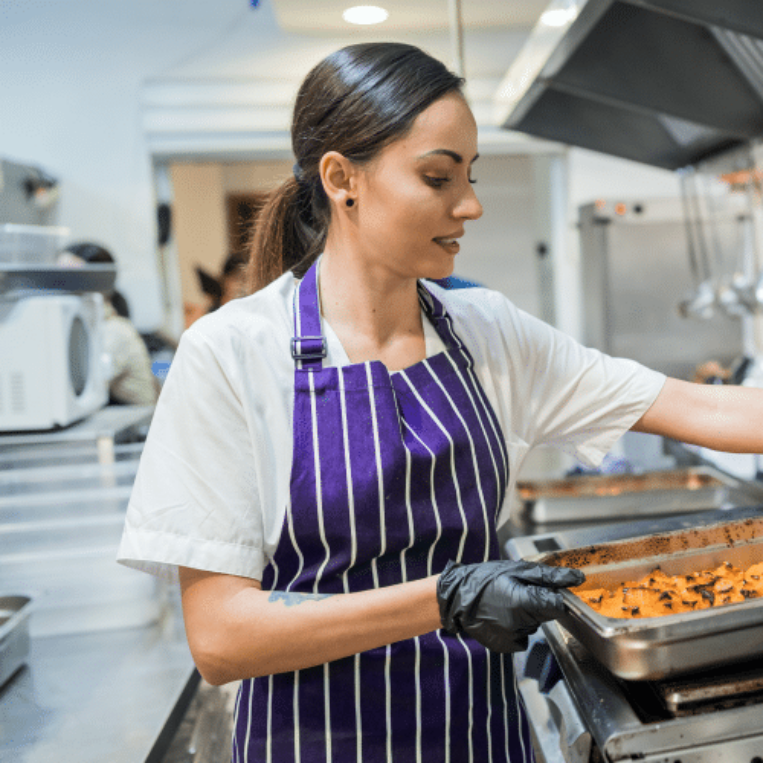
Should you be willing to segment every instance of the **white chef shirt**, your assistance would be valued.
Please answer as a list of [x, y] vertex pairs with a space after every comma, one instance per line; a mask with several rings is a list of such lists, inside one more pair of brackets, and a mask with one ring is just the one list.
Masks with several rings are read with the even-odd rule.
[[[256, 294], [232, 301], [194, 323], [182, 336], [158, 402], [130, 497], [118, 560], [127, 565], [175, 578], [178, 565], [258, 579], [278, 544], [289, 498], [292, 451], [294, 364], [290, 353], [295, 277], [289, 272]], [[507, 444], [510, 466], [510, 485], [498, 521], [499, 527], [509, 519], [511, 497], [522, 461], [533, 447], [554, 445], [590, 465], [598, 464], [617, 439], [643, 415], [660, 392], [666, 377], [631, 360], [614, 358], [580, 345], [570, 337], [515, 307], [503, 294], [483, 288], [445, 290], [429, 282], [426, 287], [446, 306], [455, 330], [474, 358], [476, 373], [499, 420]], [[325, 366], [343, 366], [350, 362], [331, 326], [322, 321], [328, 351]], [[428, 320], [424, 319], [428, 357], [441, 351], [444, 346]]]

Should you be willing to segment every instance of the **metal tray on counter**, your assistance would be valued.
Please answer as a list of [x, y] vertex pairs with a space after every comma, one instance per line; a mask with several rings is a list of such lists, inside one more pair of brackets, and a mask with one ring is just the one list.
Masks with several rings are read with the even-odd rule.
[[[649, 618], [629, 619], [613, 618], [602, 616], [567, 589], [562, 592], [567, 612], [558, 621], [614, 674], [626, 680], [652, 680], [699, 671], [720, 665], [763, 656], [763, 598], [690, 612]], [[762, 510], [760, 516], [560, 551], [535, 556], [530, 559], [552, 565], [582, 569], [586, 575], [585, 589], [612, 588], [623, 582], [645, 576], [657, 567], [670, 575], [685, 574], [715, 568], [727, 561], [742, 569], [763, 560], [763, 514]]]
[[524, 515], [534, 523], [586, 521], [616, 517], [645, 516], [752, 505], [763, 502], [763, 487], [742, 481], [709, 466], [697, 466], [680, 469], [650, 472], [642, 474], [582, 475], [559, 479], [517, 482], [517, 491]]
[[29, 619], [31, 604], [31, 598], [24, 596], [0, 596], [0, 687], [2, 687], [24, 663], [29, 652], [30, 643], [29, 628]]

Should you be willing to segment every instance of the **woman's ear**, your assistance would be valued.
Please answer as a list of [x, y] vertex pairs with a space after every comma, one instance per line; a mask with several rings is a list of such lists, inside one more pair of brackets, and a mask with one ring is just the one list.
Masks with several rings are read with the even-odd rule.
[[330, 151], [323, 155], [319, 163], [319, 172], [324, 190], [331, 202], [341, 207], [352, 206], [355, 200], [357, 185], [357, 168], [352, 162], [340, 153], [335, 151]]

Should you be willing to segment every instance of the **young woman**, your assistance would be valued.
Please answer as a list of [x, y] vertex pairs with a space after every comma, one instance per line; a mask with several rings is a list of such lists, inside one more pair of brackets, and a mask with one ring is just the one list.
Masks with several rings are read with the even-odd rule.
[[507, 653], [526, 646], [528, 634], [561, 611], [557, 588], [582, 582], [580, 572], [500, 560], [496, 529], [506, 520], [513, 476], [533, 446], [554, 444], [591, 463], [598, 461], [629, 427], [731, 450], [760, 450], [761, 395], [749, 390], [707, 387], [674, 381], [634, 363], [592, 351], [518, 310], [500, 294], [483, 288], [448, 292], [424, 280], [450, 276], [466, 225], [483, 213], [474, 189], [478, 133], [458, 76], [412, 45], [376, 43], [343, 48], [312, 69], [298, 93], [293, 124], [294, 175], [274, 192], [258, 226], [251, 257], [252, 293], [205, 317], [184, 334], [158, 404], [129, 507], [120, 561], [152, 571], [178, 572], [189, 645], [202, 675], [213, 684], [243, 679], [237, 702], [234, 761], [262, 761], [531, 761], [532, 753]]

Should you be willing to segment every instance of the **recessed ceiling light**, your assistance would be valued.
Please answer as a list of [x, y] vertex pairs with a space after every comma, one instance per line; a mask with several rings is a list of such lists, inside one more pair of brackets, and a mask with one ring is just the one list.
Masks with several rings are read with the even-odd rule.
[[546, 26], [557, 27], [561, 27], [566, 25], [576, 17], [577, 13], [575, 6], [566, 8], [555, 8], [549, 9], [543, 12], [540, 18], [540, 22]]
[[363, 25], [367, 25], [380, 23], [386, 20], [388, 16], [388, 12], [383, 8], [375, 6], [355, 6], [346, 9], [343, 13], [343, 19], [349, 23]]

